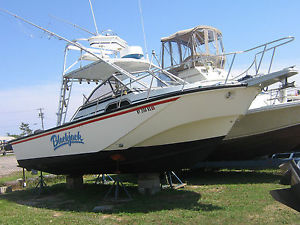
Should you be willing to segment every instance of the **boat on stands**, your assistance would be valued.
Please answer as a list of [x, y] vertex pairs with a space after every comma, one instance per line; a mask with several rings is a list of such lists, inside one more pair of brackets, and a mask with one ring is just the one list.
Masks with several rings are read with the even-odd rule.
[[[66, 52], [72, 50], [81, 54], [70, 67], [65, 66], [61, 91], [58, 115], [58, 126], [11, 142], [20, 166], [25, 168], [44, 171], [55, 174], [79, 175], [94, 173], [134, 173], [167, 171], [184, 168], [188, 168], [195, 163], [206, 159], [228, 133], [237, 119], [246, 112], [255, 97], [263, 87], [280, 79], [294, 75], [296, 72], [292, 70], [284, 70], [257, 76], [246, 81], [229, 78], [230, 72], [220, 79], [191, 82], [144, 59], [140, 48], [128, 46], [126, 42], [114, 34], [104, 34], [88, 39], [89, 46], [85, 47], [75, 41], [68, 41]], [[70, 122], [64, 122], [70, 97], [70, 91], [73, 82], [100, 82], [85, 102], [76, 112]], [[225, 57], [223, 55], [218, 62], [222, 66]], [[220, 36], [217, 41], [222, 41]], [[199, 44], [204, 45], [200, 40]]]
[[[287, 78], [282, 77], [276, 80], [281, 83], [280, 89], [267, 92], [260, 93], [253, 102], [246, 114], [237, 119], [233, 127], [218, 147], [207, 159], [211, 161], [218, 160], [233, 160], [252, 159], [259, 156], [269, 155], [279, 152], [289, 152], [298, 144], [300, 144], [300, 102], [294, 101], [298, 97], [290, 94], [286, 95], [286, 88], [292, 86], [292, 83], [288, 83]], [[254, 59], [248, 68], [236, 75], [232, 74], [228, 79], [238, 79], [247, 83], [264, 71], [270, 74], [275, 52], [277, 48], [293, 40], [293, 37], [286, 37], [240, 52], [229, 53], [225, 54], [222, 42], [222, 34], [218, 29], [207, 26], [197, 26], [197, 27], [177, 32], [169, 37], [161, 39], [162, 43], [162, 67], [186, 81], [192, 82], [205, 81], [215, 81], [219, 79], [225, 79], [228, 74], [224, 69], [225, 63], [225, 56], [233, 56], [229, 70], [233, 69], [232, 65], [235, 58], [241, 54], [248, 54], [252, 53]], [[297, 74], [297, 70], [293, 67], [288, 67], [276, 72]], [[266, 68], [262, 68], [263, 62], [267, 61], [265, 52], [271, 52], [270, 56], [270, 60], [268, 64], [264, 63]]]

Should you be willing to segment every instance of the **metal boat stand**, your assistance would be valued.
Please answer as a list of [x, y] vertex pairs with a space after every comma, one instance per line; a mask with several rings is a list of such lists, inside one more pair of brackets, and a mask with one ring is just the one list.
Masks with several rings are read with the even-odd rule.
[[94, 184], [97, 184], [101, 182], [103, 184], [107, 184], [109, 181], [105, 178], [107, 178], [111, 181], [115, 181], [114, 180], [110, 175], [106, 174], [99, 174], [96, 179]]
[[[187, 185], [185, 184], [187, 183], [183, 183], [177, 175], [176, 175], [174, 171], [169, 171], [165, 172], [165, 177], [168, 184], [168, 185], [163, 186], [162, 184], [162, 188], [166, 188], [166, 186], [168, 186], [172, 189], [177, 189], [182, 188]], [[177, 178], [176, 179], [179, 183], [178, 182], [175, 186], [173, 180], [172, 176], [173, 177]]]
[[37, 194], [41, 194], [46, 186], [48, 185], [45, 183], [42, 171], [40, 171], [39, 181], [35, 188], [35, 190], [39, 193]]
[[25, 168], [22, 168], [22, 173], [23, 171], [22, 178], [22, 187], [25, 188], [26, 186], [26, 179]]
[[114, 198], [113, 201], [120, 201], [119, 197], [119, 193], [122, 188], [125, 193], [127, 197], [126, 199], [122, 199], [121, 201], [127, 201], [132, 200], [132, 198], [131, 196], [124, 185], [122, 181], [119, 180], [119, 178], [115, 178], [114, 182], [106, 194], [105, 193], [104, 200], [108, 200], [109, 195], [111, 194], [113, 189], [115, 188], [114, 194]]

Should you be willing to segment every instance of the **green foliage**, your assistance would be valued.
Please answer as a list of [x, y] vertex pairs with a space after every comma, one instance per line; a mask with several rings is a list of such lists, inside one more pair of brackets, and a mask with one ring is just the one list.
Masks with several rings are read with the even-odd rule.
[[34, 132], [30, 129], [29, 124], [22, 122], [19, 128], [21, 131], [20, 137], [21, 135], [21, 137], [25, 136], [30, 135]]
[[10, 134], [9, 132], [5, 133], [8, 134], [6, 135], [12, 137], [17, 138], [33, 134], [33, 130], [30, 127], [28, 123], [26, 123], [22, 122], [19, 127], [19, 128], [21, 132], [20, 134]]
[[7, 136], [17, 138], [21, 137], [19, 136], [21, 135], [7, 133], [6, 132]]

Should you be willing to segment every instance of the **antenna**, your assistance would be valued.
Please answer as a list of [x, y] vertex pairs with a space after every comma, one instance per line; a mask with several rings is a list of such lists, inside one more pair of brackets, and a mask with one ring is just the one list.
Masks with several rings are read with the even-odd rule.
[[84, 29], [86, 28], [81, 27], [78, 25], [72, 23], [64, 19], [62, 19], [52, 15], [49, 16], [51, 17], [62, 22], [73, 26], [74, 27], [79, 29], [92, 35], [96, 36], [98, 34], [88, 31], [90, 30]]
[[89, 0], [91, 11], [93, 18], [94, 23], [96, 31], [96, 34], [99, 35], [98, 29], [95, 18], [93, 9], [92, 5], [91, 0]]
[[44, 118], [44, 113], [42, 112], [43, 108], [40, 108], [36, 110], [40, 111], [39, 112], [38, 116], [39, 116], [40, 119], [41, 117], [42, 130], [44, 130], [44, 120], [43, 122]]
[[148, 61], [149, 59], [149, 57], [147, 47], [146, 37], [145, 33], [144, 24], [143, 15], [142, 11], [141, 0], [138, 0], [140, 13], [141, 22], [143, 34], [144, 40], [145, 54]]

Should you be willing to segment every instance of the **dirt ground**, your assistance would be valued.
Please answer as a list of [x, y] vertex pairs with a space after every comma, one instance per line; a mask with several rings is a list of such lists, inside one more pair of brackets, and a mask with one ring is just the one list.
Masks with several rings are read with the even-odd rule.
[[8, 175], [14, 172], [18, 171], [22, 171], [22, 168], [17, 167], [18, 164], [16, 159], [14, 155], [8, 155], [6, 156], [0, 156], [0, 177], [3, 176]]

